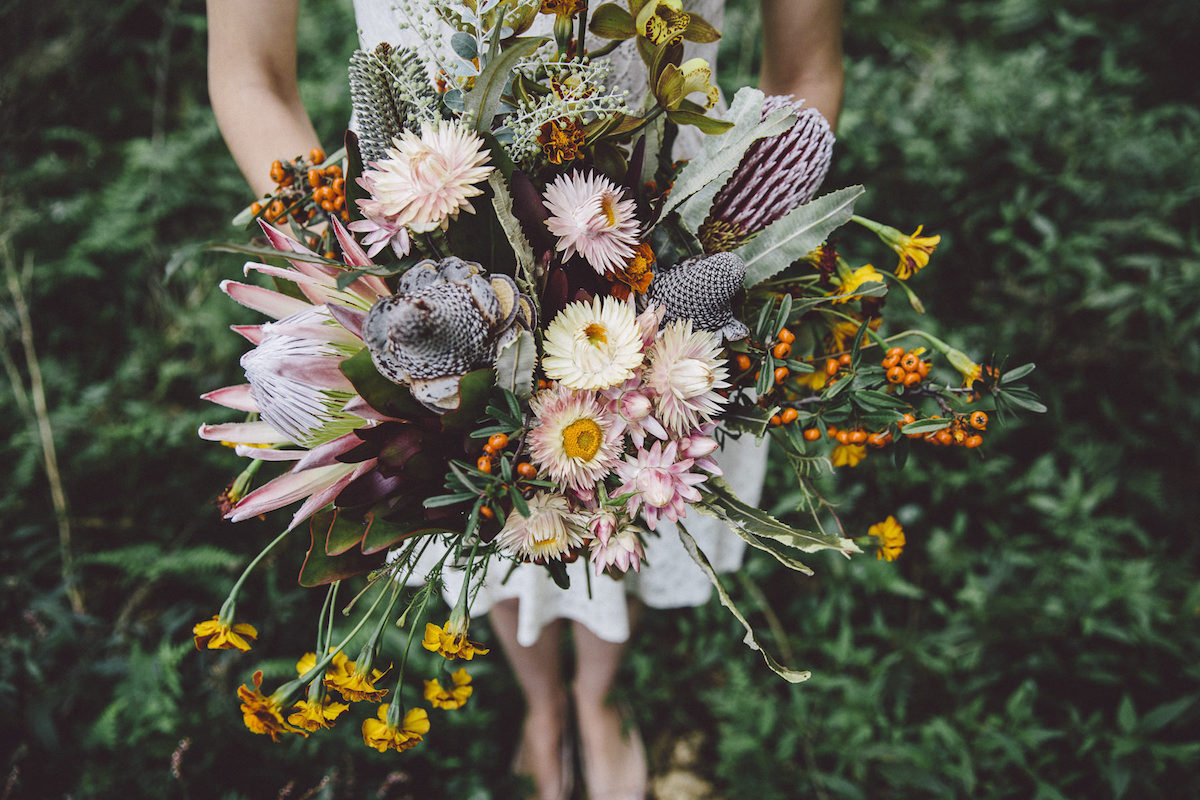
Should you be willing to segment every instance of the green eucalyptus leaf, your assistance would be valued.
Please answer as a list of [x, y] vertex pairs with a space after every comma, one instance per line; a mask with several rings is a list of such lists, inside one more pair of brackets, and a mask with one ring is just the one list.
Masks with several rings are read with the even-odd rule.
[[499, 108], [503, 91], [518, 62], [533, 53], [547, 40], [543, 37], [516, 38], [498, 57], [491, 60], [476, 78], [474, 88], [463, 97], [464, 113], [472, 118], [475, 130], [480, 132], [489, 131], [493, 120]]
[[822, 244], [833, 231], [850, 220], [855, 202], [864, 192], [863, 186], [851, 186], [830, 193], [798, 207], [765, 229], [737, 251], [746, 263], [747, 271], [744, 285], [751, 287], [775, 275]]
[[451, 47], [458, 56], [468, 61], [478, 58], [479, 54], [478, 43], [475, 37], [462, 31], [454, 32], [451, 38]]
[[799, 683], [807, 680], [812, 676], [809, 671], [796, 670], [785, 666], [776, 661], [759, 643], [752, 627], [736, 606], [722, 585], [713, 568], [706, 557], [683, 525], [679, 523], [677, 527], [680, 538], [685, 548], [713, 585], [723, 606], [727, 608], [741, 624], [746, 632], [743, 642], [751, 649], [761, 652], [765, 662], [772, 670], [791, 683]]

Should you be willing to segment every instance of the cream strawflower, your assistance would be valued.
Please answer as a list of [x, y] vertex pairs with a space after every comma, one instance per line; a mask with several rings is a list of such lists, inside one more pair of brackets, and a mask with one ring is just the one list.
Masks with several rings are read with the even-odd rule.
[[522, 516], [515, 508], [508, 516], [504, 526], [494, 541], [502, 552], [524, 559], [559, 560], [574, 548], [583, 544], [582, 528], [571, 510], [567, 499], [561, 495], [544, 492], [539, 492], [527, 501], [529, 516]]
[[728, 386], [728, 372], [721, 354], [721, 338], [707, 331], [693, 331], [691, 320], [676, 320], [663, 328], [658, 339], [646, 354], [647, 363], [642, 382], [654, 393], [655, 417], [675, 436], [683, 436], [715, 416], [726, 401], [717, 391]]
[[377, 203], [369, 206], [390, 226], [404, 226], [414, 232], [427, 232], [447, 225], [462, 210], [475, 213], [468, 199], [482, 193], [475, 185], [487, 179], [494, 166], [486, 164], [489, 154], [482, 140], [456, 123], [442, 120], [432, 124], [423, 121], [420, 137], [409, 130], [394, 141], [395, 147], [389, 150], [387, 158], [374, 163], [374, 168], [364, 173], [361, 183]]
[[611, 297], [597, 298], [590, 303], [578, 302], [569, 304], [551, 322], [544, 334], [542, 367], [547, 377], [576, 390], [602, 389], [622, 383], [631, 377], [643, 361], [641, 333], [632, 304]]
[[634, 215], [635, 201], [622, 199], [621, 190], [601, 174], [575, 172], [558, 178], [544, 191], [544, 204], [551, 215], [545, 222], [552, 234], [558, 237], [556, 249], [564, 252], [564, 260], [578, 252], [600, 275], [624, 267], [633, 255], [639, 236], [639, 225]]
[[614, 419], [603, 411], [591, 392], [575, 392], [561, 385], [539, 392], [529, 403], [540, 424], [532, 429], [529, 436], [531, 460], [561, 486], [581, 491], [593, 491], [596, 484], [608, 475], [621, 457], [621, 429]]

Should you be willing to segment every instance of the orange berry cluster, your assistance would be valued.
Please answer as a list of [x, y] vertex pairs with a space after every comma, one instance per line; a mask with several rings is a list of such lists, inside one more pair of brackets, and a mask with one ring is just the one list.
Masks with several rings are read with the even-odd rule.
[[[778, 334], [774, 342], [766, 345], [763, 350], [769, 351], [774, 358], [780, 360], [787, 359], [790, 355], [795, 336], [789, 329], [783, 327]], [[743, 353], [736, 356], [735, 363], [740, 372], [745, 373], [751, 369], [754, 363], [749, 355]], [[786, 381], [790, 374], [788, 367], [781, 365], [774, 368], [774, 380], [777, 385]], [[760, 372], [756, 371], [753, 376], [754, 381], [758, 380]]]
[[251, 204], [251, 211], [256, 217], [262, 216], [274, 225], [283, 221], [290, 215], [299, 224], [309, 223], [317, 214], [318, 207], [330, 216], [336, 216], [344, 222], [349, 222], [349, 214], [346, 208], [345, 180], [340, 166], [335, 164], [321, 169], [317, 166], [325, 160], [325, 153], [319, 148], [313, 148], [306, 157], [298, 157], [291, 162], [275, 161], [271, 164], [270, 177], [276, 184], [276, 189], [265, 201]]
[[[866, 444], [876, 448], [881, 448], [892, 442], [893, 436], [889, 430], [870, 432], [860, 427], [840, 429], [834, 426], [828, 426], [826, 430], [829, 437], [844, 445], [861, 444]], [[821, 433], [818, 428], [809, 428], [804, 433], [804, 439], [811, 441], [819, 440]]]
[[[956, 414], [947, 428], [928, 433], [904, 434], [909, 439], [920, 439], [937, 446], [960, 446], [971, 450], [983, 444], [982, 432], [986, 430], [989, 416], [981, 409], [968, 414]], [[916, 420], [911, 414], [905, 414], [900, 424], [901, 429]], [[929, 419], [941, 419], [937, 414]]]
[[902, 385], [908, 388], [915, 387], [929, 374], [930, 362], [923, 360], [917, 351], [913, 350], [907, 351], [900, 347], [893, 347], [887, 351], [881, 365], [886, 372], [886, 377], [889, 383], [896, 385]]

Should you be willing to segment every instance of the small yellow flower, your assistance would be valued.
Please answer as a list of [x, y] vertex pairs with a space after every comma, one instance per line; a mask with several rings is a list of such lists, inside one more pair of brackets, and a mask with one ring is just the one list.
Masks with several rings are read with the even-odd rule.
[[232, 625], [220, 620], [219, 616], [214, 615], [212, 619], [200, 622], [194, 626], [193, 630], [195, 646], [199, 650], [206, 646], [209, 649], [235, 649], [245, 652], [251, 649], [251, 643], [257, 636], [257, 630], [251, 625], [247, 623], [236, 623]]
[[807, 387], [815, 392], [819, 392], [823, 390], [828, 381], [829, 377], [824, 369], [818, 368], [811, 372], [798, 375], [795, 379], [796, 384]]
[[670, 41], [679, 41], [691, 22], [691, 16], [682, 10], [682, 0], [651, 0], [642, 6], [636, 18], [637, 34], [656, 45], [661, 45]]
[[447, 622], [444, 627], [431, 623], [427, 623], [422, 645], [427, 650], [438, 653], [449, 659], [457, 657], [466, 660], [472, 660], [475, 655], [484, 655], [491, 651], [484, 648], [478, 643], [467, 640], [465, 629], [461, 631], [455, 629], [451, 622]]
[[868, 264], [854, 271], [850, 276], [843, 279], [838, 290], [838, 295], [844, 295], [832, 301], [836, 304], [845, 303], [854, 299], [853, 294], [865, 283], [884, 283], [884, 278], [872, 265]]
[[905, 535], [903, 529], [894, 517], [889, 515], [884, 521], [875, 524], [870, 527], [868, 533], [881, 541], [877, 553], [877, 559], [881, 560], [894, 561], [901, 553], [906, 542]]
[[840, 467], [847, 466], [852, 468], [858, 465], [865, 457], [866, 453], [866, 449], [865, 445], [857, 444], [838, 444], [831, 453], [831, 460], [834, 467]]
[[375, 687], [375, 683], [387, 673], [373, 668], [369, 677], [365, 671], [353, 666], [354, 662], [348, 662], [353, 668], [349, 676], [340, 676], [334, 685], [335, 689], [340, 692], [345, 700], [353, 702], [361, 701], [380, 702], [389, 690]]
[[349, 704], [334, 702], [315, 702], [307, 700], [300, 700], [294, 706], [297, 710], [288, 717], [288, 722], [309, 732], [331, 728], [333, 722], [340, 714], [349, 709]]
[[583, 8], [584, 3], [583, 0], [541, 0], [539, 13], [561, 17], [570, 19], [575, 17]]
[[[327, 668], [324, 679], [324, 683], [327, 688], [336, 688], [338, 681], [349, 677], [354, 671], [354, 665], [342, 651], [338, 651], [333, 657], [332, 661]], [[311, 670], [316, 664], [316, 654], [310, 652], [301, 657], [296, 666], [297, 673], [302, 676]]]
[[471, 677], [463, 667], [452, 674], [453, 688], [448, 690], [443, 688], [437, 679], [423, 681], [425, 686], [424, 697], [433, 707], [451, 710], [461, 708], [472, 694]]
[[364, 743], [382, 753], [391, 748], [401, 752], [410, 749], [420, 743], [430, 728], [427, 711], [421, 707], [409, 710], [398, 727], [390, 726], [387, 722], [389, 704], [382, 704], [377, 711], [378, 719], [366, 719], [362, 724], [362, 732]]
[[275, 696], [265, 696], [261, 691], [263, 673], [260, 669], [253, 674], [254, 689], [252, 690], [244, 684], [236, 691], [240, 700], [244, 723], [252, 733], [269, 735], [273, 741], [278, 742], [280, 733], [298, 733], [306, 737], [307, 733], [303, 729], [292, 726], [285, 721], [282, 715], [280, 699]]
[[917, 273], [928, 264], [930, 254], [934, 251], [940, 240], [940, 235], [925, 237], [920, 236], [924, 225], [920, 225], [912, 235], [900, 235], [887, 242], [899, 256], [899, 262], [895, 273], [899, 279], [906, 280]]

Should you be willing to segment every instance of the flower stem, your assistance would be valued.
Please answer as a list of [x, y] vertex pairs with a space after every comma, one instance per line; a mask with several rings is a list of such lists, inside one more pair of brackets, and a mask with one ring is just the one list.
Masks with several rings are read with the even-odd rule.
[[246, 567], [230, 591], [222, 606], [218, 619], [224, 624], [231, 624], [236, 603], [236, 597], [242, 585], [250, 573], [266, 555], [280, 543], [295, 528], [288, 528], [271, 541]]

